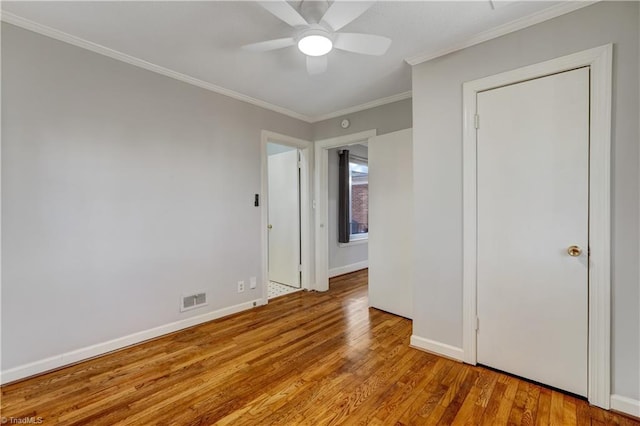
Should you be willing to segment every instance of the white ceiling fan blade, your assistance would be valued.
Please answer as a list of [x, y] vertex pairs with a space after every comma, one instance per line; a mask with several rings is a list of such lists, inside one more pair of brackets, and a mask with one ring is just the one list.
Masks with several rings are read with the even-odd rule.
[[351, 52], [362, 54], [379, 56], [385, 54], [392, 42], [389, 38], [377, 35], [353, 33], [336, 33], [333, 45], [335, 48]]
[[269, 1], [259, 2], [260, 5], [275, 16], [293, 27], [300, 26], [307, 26], [308, 24], [306, 20], [285, 0], [277, 0], [275, 1]]
[[263, 52], [275, 50], [284, 48], [295, 45], [295, 40], [290, 37], [288, 38], [283, 38], [254, 43], [242, 46], [243, 49], [255, 52]]
[[310, 75], [320, 74], [326, 71], [327, 67], [327, 54], [322, 56], [307, 56], [306, 60], [307, 70]]
[[360, 16], [373, 5], [374, 1], [361, 1], [345, 2], [338, 0], [334, 0], [333, 4], [331, 5], [322, 18], [321, 22], [329, 26], [333, 31], [337, 31]]

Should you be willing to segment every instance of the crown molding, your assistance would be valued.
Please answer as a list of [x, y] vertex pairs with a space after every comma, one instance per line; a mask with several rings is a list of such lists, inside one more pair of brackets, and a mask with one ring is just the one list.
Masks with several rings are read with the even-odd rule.
[[72, 35], [56, 29], [46, 26], [24, 18], [10, 12], [2, 11], [0, 15], [0, 20], [5, 22], [40, 34], [120, 61], [181, 81], [216, 93], [242, 101], [310, 123], [313, 122], [313, 118], [274, 104], [242, 94], [190, 76], [152, 63], [90, 41]]
[[315, 116], [313, 117], [311, 122], [314, 123], [346, 115], [383, 105], [410, 98], [412, 97], [412, 91], [407, 91], [398, 94], [382, 98], [372, 101], [326, 114]]
[[283, 107], [245, 95], [158, 65], [87, 40], [35, 22], [24, 18], [10, 12], [0, 11], [0, 20], [7, 23], [26, 29], [51, 38], [127, 63], [195, 86], [229, 97], [309, 123], [313, 123], [336, 117], [409, 98], [411, 97], [411, 91], [401, 93], [344, 109], [331, 113], [315, 116], [305, 115]]
[[409, 57], [404, 60], [409, 64], [414, 66], [428, 61], [478, 44], [534, 25], [574, 11], [598, 2], [599, 0], [569, 0], [507, 23], [489, 30], [481, 32], [475, 35], [457, 42], [443, 49], [424, 52], [424, 53]]
[[[40, 34], [147, 70], [238, 100], [309, 123], [313, 123], [326, 120], [361, 111], [412, 97], [412, 92], [408, 91], [333, 112], [314, 116], [307, 115], [204, 81], [121, 52], [24, 18], [10, 12], [0, 11], [0, 20]], [[482, 32], [464, 40], [458, 42], [442, 50], [428, 52], [404, 59], [407, 63], [413, 66], [436, 58], [501, 36], [582, 8], [598, 2], [600, 0], [570, 0], [508, 23], [490, 30]]]

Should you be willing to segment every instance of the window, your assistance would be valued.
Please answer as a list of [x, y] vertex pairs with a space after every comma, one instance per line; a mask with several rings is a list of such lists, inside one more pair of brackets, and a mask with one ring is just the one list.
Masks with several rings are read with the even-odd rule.
[[338, 229], [338, 243], [347, 243], [360, 240], [366, 240], [368, 236], [368, 160], [363, 157], [351, 155], [348, 149], [338, 151], [339, 159]]
[[368, 164], [366, 159], [351, 156], [349, 163], [349, 229], [350, 241], [368, 238]]

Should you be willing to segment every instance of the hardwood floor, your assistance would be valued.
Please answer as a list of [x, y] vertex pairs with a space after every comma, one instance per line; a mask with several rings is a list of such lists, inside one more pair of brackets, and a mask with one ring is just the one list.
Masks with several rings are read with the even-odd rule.
[[331, 424], [396, 425], [466, 424], [473, 425], [521, 424], [526, 425], [640, 425], [629, 418], [589, 406], [585, 401], [488, 369], [466, 365], [410, 348], [411, 321], [367, 307], [367, 271], [342, 276], [332, 280], [329, 293], [300, 292], [274, 299], [266, 306], [202, 325], [51, 373], [2, 387], [1, 416], [19, 418], [41, 416], [44, 424], [138, 425], [151, 424], [180, 425], [327, 425]]

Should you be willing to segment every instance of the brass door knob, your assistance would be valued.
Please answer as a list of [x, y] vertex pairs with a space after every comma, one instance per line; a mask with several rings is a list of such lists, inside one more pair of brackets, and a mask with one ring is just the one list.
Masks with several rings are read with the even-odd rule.
[[575, 245], [573, 245], [568, 247], [567, 252], [570, 256], [575, 257], [579, 256], [582, 254], [582, 250], [579, 246]]
[[269, 223], [268, 228], [269, 230], [273, 228], [274, 227], [270, 224]]

